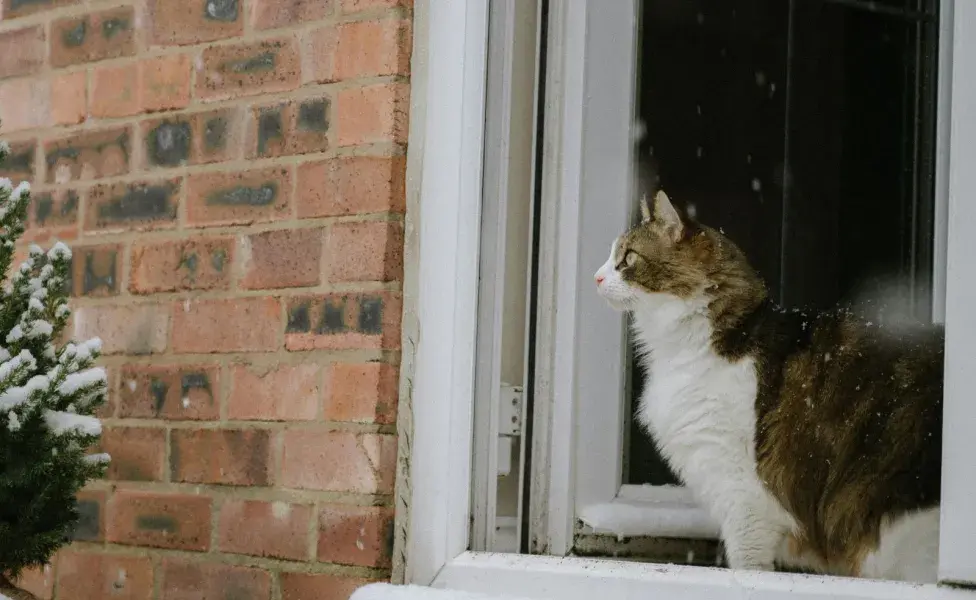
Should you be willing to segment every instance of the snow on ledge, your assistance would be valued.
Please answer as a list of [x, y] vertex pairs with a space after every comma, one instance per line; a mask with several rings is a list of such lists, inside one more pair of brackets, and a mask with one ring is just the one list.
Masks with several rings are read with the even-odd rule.
[[662, 503], [644, 504], [616, 501], [585, 506], [580, 513], [580, 520], [596, 533], [608, 533], [616, 535], [620, 539], [637, 536], [694, 538], [699, 539], [719, 539], [719, 528], [712, 518], [700, 508], [679, 504]]
[[350, 600], [533, 600], [528, 598], [503, 595], [490, 595], [454, 590], [432, 588], [424, 586], [406, 585], [395, 585], [387, 583], [373, 583], [359, 588], [351, 595]]

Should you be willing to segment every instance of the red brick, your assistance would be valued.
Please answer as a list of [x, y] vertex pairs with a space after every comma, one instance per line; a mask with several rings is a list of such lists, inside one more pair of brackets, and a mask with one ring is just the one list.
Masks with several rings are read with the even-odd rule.
[[299, 217], [303, 218], [384, 212], [405, 212], [405, 160], [403, 156], [387, 157], [362, 156], [337, 158], [302, 164], [297, 171], [296, 201]]
[[331, 118], [331, 103], [329, 97], [315, 97], [268, 105], [252, 107], [248, 113], [247, 140], [247, 158], [284, 156], [326, 151], [330, 146], [329, 137]]
[[96, 117], [120, 117], [168, 109], [183, 108], [189, 104], [191, 63], [187, 55], [170, 55], [145, 59], [124, 65], [98, 68], [93, 73], [93, 94], [92, 115]]
[[233, 368], [228, 410], [228, 419], [273, 421], [312, 420], [316, 418], [322, 395], [320, 384], [321, 378], [321, 367], [313, 364], [297, 365], [279, 365], [263, 368], [252, 366], [237, 365]]
[[198, 67], [195, 92], [197, 98], [209, 100], [255, 94], [286, 91], [297, 88], [301, 83], [301, 64], [295, 40], [288, 38], [234, 45], [216, 46], [205, 49], [202, 55], [202, 63]]
[[270, 484], [271, 443], [269, 431], [260, 430], [199, 430], [177, 429], [171, 432], [170, 466], [173, 480], [191, 483], [212, 483], [229, 485], [262, 486]]
[[221, 1], [213, 0], [188, 0], [184, 2], [174, 2], [170, 0], [148, 0], [148, 12], [152, 23], [151, 34], [152, 43], [158, 45], [180, 45], [195, 44], [225, 38], [243, 35], [243, 17], [240, 0]]
[[326, 420], [389, 424], [395, 423], [398, 392], [398, 370], [393, 364], [375, 362], [358, 364], [354, 363], [335, 363], [328, 370], [329, 392], [325, 407], [325, 416]]
[[187, 218], [191, 225], [228, 225], [270, 221], [287, 217], [290, 211], [291, 181], [291, 170], [288, 166], [232, 173], [206, 173], [190, 176], [188, 183], [188, 195]]
[[402, 224], [396, 222], [380, 221], [370, 222], [346, 222], [333, 224], [329, 232], [326, 255], [330, 257], [328, 278], [330, 282], [363, 281], [392, 281], [402, 278], [404, 242]]
[[216, 110], [186, 114], [170, 115], [163, 118], [143, 121], [139, 128], [141, 142], [144, 146], [144, 168], [205, 164], [239, 158], [244, 145], [241, 112], [233, 106]]
[[20, 17], [37, 12], [49, 10], [56, 8], [80, 3], [81, 0], [38, 0], [26, 2], [19, 0], [3, 0], [0, 10], [0, 19], [7, 20]]
[[340, 564], [386, 568], [390, 568], [393, 539], [393, 512], [390, 508], [338, 505], [325, 505], [320, 508], [318, 525], [319, 531], [317, 556], [319, 561]]
[[251, 4], [250, 22], [254, 28], [260, 30], [269, 29], [304, 23], [322, 19], [332, 14], [334, 5], [333, 0], [253, 0]]
[[401, 296], [394, 292], [337, 293], [319, 296], [289, 298], [287, 305], [288, 320], [285, 339], [286, 348], [290, 350], [331, 349], [396, 349], [400, 346]]
[[113, 554], [100, 554], [68, 550], [61, 554], [58, 566], [58, 586], [60, 594], [66, 594], [72, 600], [103, 600], [109, 598], [123, 600], [151, 600], [153, 592], [153, 570], [149, 556], [128, 556]]
[[228, 289], [233, 257], [233, 238], [219, 237], [181, 240], [155, 243], [137, 243], [132, 247], [130, 281], [129, 288], [132, 293], [140, 294], [205, 289]]
[[103, 432], [99, 443], [102, 451], [108, 453], [112, 458], [105, 476], [111, 480], [140, 481], [161, 481], [164, 476], [164, 461], [166, 441], [166, 431], [160, 428], [106, 427]]
[[310, 32], [306, 47], [310, 53], [312, 68], [311, 81], [326, 82], [367, 77], [409, 74], [412, 39], [412, 30], [410, 22], [405, 20], [385, 19], [372, 21], [361, 21], [341, 24], [334, 30], [330, 27]]
[[77, 493], [77, 505], [79, 517], [71, 537], [72, 541], [86, 541], [93, 542], [105, 540], [107, 491], [98, 490], [85, 490]]
[[210, 563], [203, 563], [173, 558], [165, 558], [162, 564], [163, 571], [161, 600], [268, 600], [271, 596], [271, 577], [267, 571], [260, 569]]
[[401, 144], [406, 143], [408, 127], [409, 99], [409, 85], [400, 83], [391, 83], [340, 90], [336, 100], [337, 145], [343, 146], [393, 142]]
[[[94, 411], [94, 416], [101, 419], [114, 418], [118, 401], [117, 395], [114, 392], [116, 388], [117, 374], [117, 367], [110, 366], [106, 368], [106, 375], [107, 391], [104, 403]], [[64, 328], [70, 333], [71, 325], [69, 316], [69, 324]], [[66, 337], [63, 331], [61, 337]]]
[[340, 431], [321, 431], [285, 430], [284, 435], [284, 444], [280, 485], [286, 488], [294, 488], [344, 492], [390, 494], [393, 489], [394, 473], [396, 458], [396, 437], [391, 435], [371, 434], [358, 434]]
[[40, 600], [50, 600], [53, 598], [55, 578], [55, 565], [59, 558], [58, 553], [50, 559], [50, 563], [41, 567], [35, 567], [23, 570], [19, 576], [12, 581], [17, 588], [30, 593]]
[[226, 500], [221, 507], [218, 528], [218, 549], [223, 552], [296, 560], [308, 560], [309, 523], [313, 513], [312, 506], [277, 501], [271, 502], [240, 500]]
[[210, 548], [212, 503], [209, 497], [183, 494], [167, 494], [151, 492], [120, 490], [112, 497], [107, 535], [108, 542], [130, 545], [196, 551], [206, 551]]
[[83, 122], [86, 118], [88, 113], [87, 96], [87, 75], [83, 70], [71, 73], [64, 73], [53, 76], [51, 80], [51, 93], [50, 116], [52, 124], [59, 125], [73, 125]]
[[133, 55], [135, 51], [134, 31], [135, 27], [134, 9], [130, 6], [114, 8], [85, 15], [55, 20], [51, 25], [50, 58], [52, 66], [57, 67]]
[[175, 227], [182, 179], [175, 178], [167, 180], [145, 181], [130, 183], [99, 184], [91, 188], [88, 197], [88, 204], [83, 225], [87, 231], [101, 230], [106, 231], [145, 230]]
[[46, 46], [43, 26], [32, 26], [0, 33], [0, 47], [4, 48], [4, 52], [0, 54], [0, 78], [4, 78], [35, 73], [40, 70], [44, 63], [46, 51]]
[[338, 71], [337, 67], [339, 31], [336, 26], [332, 24], [304, 32], [301, 36], [303, 57], [303, 83], [330, 83], [338, 80]]
[[73, 249], [70, 289], [73, 296], [104, 297], [118, 295], [122, 261], [121, 246], [114, 245], [77, 247]]
[[119, 405], [119, 418], [161, 418], [171, 420], [213, 420], [219, 417], [219, 392], [220, 386], [219, 367], [215, 365], [190, 365], [156, 366], [131, 364], [121, 368], [118, 387]]
[[278, 339], [282, 327], [280, 304], [276, 298], [241, 298], [234, 300], [206, 300], [178, 302], [174, 306], [174, 317], [172, 346], [175, 352], [201, 353], [263, 351], [270, 351], [280, 347]]
[[322, 229], [278, 230], [240, 237], [240, 258], [243, 275], [241, 286], [246, 289], [272, 289], [292, 287], [305, 287], [317, 285], [320, 279], [322, 247]]
[[65, 184], [74, 181], [84, 181], [120, 175], [129, 172], [131, 148], [129, 128], [114, 128], [90, 132], [84, 132], [58, 139], [48, 141], [44, 143], [44, 152], [47, 163], [47, 183]]
[[[14, 181], [33, 180], [35, 171], [35, 153], [37, 144], [35, 139], [29, 139], [10, 143], [10, 150], [6, 157], [0, 165], [0, 177], [5, 177]], [[36, 204], [37, 192], [31, 191]]]
[[70, 189], [59, 189], [50, 191], [33, 194], [31, 228], [60, 228], [76, 226], [78, 222], [78, 210], [80, 199], [78, 192]]
[[412, 8], [413, 4], [413, 0], [341, 0], [341, 11], [346, 14], [371, 10], [376, 10], [399, 7]]
[[163, 352], [167, 346], [167, 332], [170, 318], [168, 307], [154, 304], [141, 304], [121, 306], [106, 305], [82, 306], [73, 310], [73, 339], [86, 339], [97, 336], [101, 338], [103, 354], [122, 354], [139, 355]]
[[377, 580], [324, 574], [310, 574], [294, 572], [282, 572], [280, 576], [281, 600], [347, 600], [357, 588]]
[[45, 127], [50, 123], [50, 80], [21, 79], [0, 82], [0, 106], [4, 107], [0, 123], [5, 133], [21, 130]]

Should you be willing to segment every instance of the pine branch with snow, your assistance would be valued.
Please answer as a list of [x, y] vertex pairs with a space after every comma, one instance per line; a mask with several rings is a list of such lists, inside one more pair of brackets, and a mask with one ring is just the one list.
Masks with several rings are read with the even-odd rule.
[[[71, 259], [69, 247], [59, 242], [46, 252], [34, 245], [24, 263], [8, 278], [17, 239], [23, 234], [30, 194], [26, 183], [14, 188], [9, 180], [0, 179], [0, 274], [4, 283], [0, 296], [0, 573], [15, 579], [22, 569], [45, 564], [57, 549], [68, 542], [78, 518], [76, 494], [89, 480], [103, 475], [107, 455], [88, 455], [89, 448], [99, 440], [102, 424], [93, 414], [105, 400], [106, 380], [104, 369], [94, 366], [102, 345], [98, 339], [75, 343], [57, 344], [70, 316], [66, 288]], [[0, 160], [7, 147], [1, 145]]]

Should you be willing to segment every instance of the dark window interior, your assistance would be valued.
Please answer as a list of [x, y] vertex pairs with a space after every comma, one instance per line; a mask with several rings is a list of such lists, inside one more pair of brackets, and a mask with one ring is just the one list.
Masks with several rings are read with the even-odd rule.
[[[917, 318], [930, 318], [934, 179], [934, 149], [938, 8], [936, 0], [643, 0], [638, 104], [649, 131], [642, 150], [656, 157], [664, 189], [677, 201], [695, 204], [698, 220], [723, 230], [744, 250], [769, 284], [773, 298], [785, 307], [830, 307], [894, 285]], [[625, 478], [629, 484], [668, 484], [676, 481], [644, 432], [630, 424]], [[631, 386], [634, 406], [641, 390], [640, 367], [634, 363]]]

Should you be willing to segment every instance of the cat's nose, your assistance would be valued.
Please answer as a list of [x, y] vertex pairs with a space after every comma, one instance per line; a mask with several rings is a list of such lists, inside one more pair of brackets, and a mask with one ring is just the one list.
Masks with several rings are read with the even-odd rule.
[[603, 275], [596, 275], [595, 277], [595, 281], [598, 286], [602, 284], [605, 278]]

